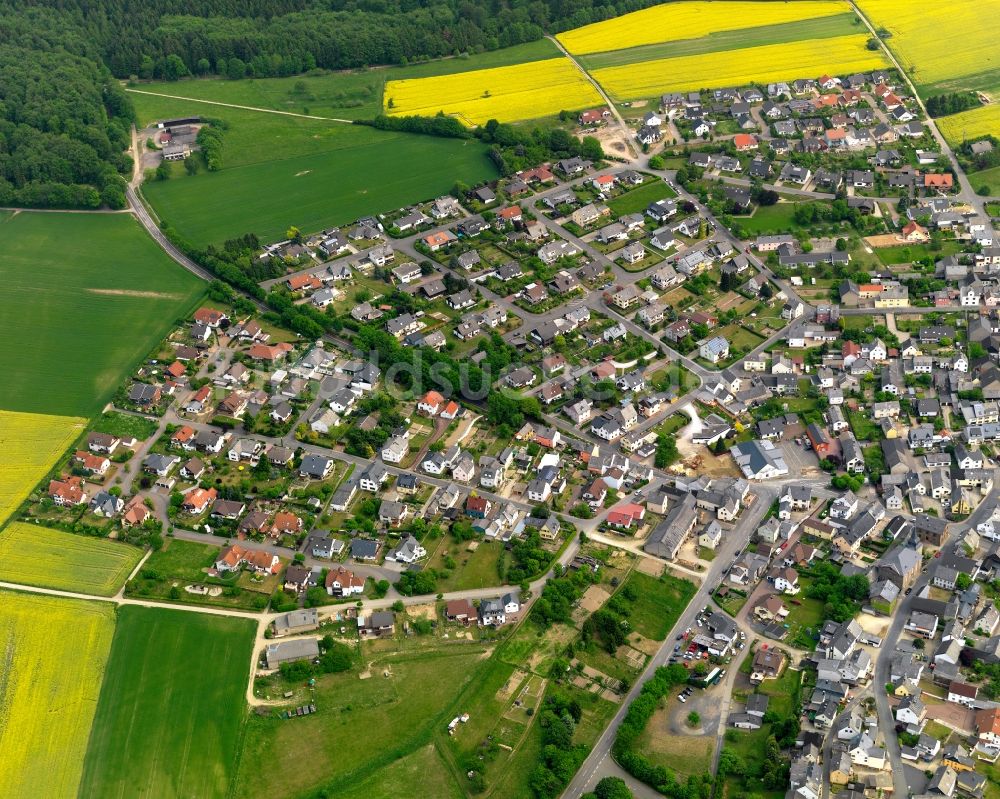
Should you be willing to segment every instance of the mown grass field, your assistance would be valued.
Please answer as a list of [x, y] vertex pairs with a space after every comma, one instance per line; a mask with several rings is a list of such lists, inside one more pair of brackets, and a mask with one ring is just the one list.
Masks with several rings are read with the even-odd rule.
[[793, 217], [797, 204], [793, 202], [779, 203], [769, 206], [758, 206], [751, 217], [736, 217], [737, 221], [745, 233], [749, 235], [756, 235], [781, 232], [797, 229], [798, 225], [794, 222]]
[[10, 582], [102, 596], [112, 596], [118, 591], [142, 556], [142, 551], [136, 547], [103, 539], [78, 535], [23, 522], [14, 522], [0, 532], [0, 581]]
[[281, 239], [291, 225], [307, 231], [349, 223], [362, 216], [382, 212], [447, 193], [457, 180], [472, 185], [496, 175], [480, 142], [387, 133], [363, 128], [352, 129], [356, 144], [343, 149], [166, 181], [146, 184], [143, 191], [159, 216], [196, 244], [217, 243], [252, 231], [266, 241]]
[[609, 207], [615, 217], [633, 213], [642, 213], [652, 203], [660, 199], [676, 197], [676, 193], [662, 180], [657, 180], [636, 188], [608, 202]]
[[998, 10], [995, 2], [984, 3], [979, 0], [952, 0], [946, 3], [915, 3], [904, 0], [858, 0], [858, 6], [875, 28], [885, 27], [891, 35], [885, 42], [907, 70], [911, 78], [925, 96], [960, 89], [982, 90], [1000, 84], [1000, 58], [996, 53], [996, 26], [987, 22], [989, 12]]
[[458, 785], [450, 770], [442, 761], [435, 746], [428, 744], [423, 747], [383, 768], [377, 770], [367, 777], [338, 791], [336, 799], [386, 799], [413, 795], [417, 787], [420, 794], [438, 799], [462, 799], [465, 795]]
[[481, 125], [492, 119], [509, 122], [548, 116], [563, 110], [577, 110], [601, 103], [599, 94], [569, 58], [559, 57], [541, 61], [433, 77], [390, 81], [386, 84], [383, 98], [387, 112], [394, 116], [420, 115], [432, 116], [440, 111], [456, 117], [469, 126]]
[[6, 797], [25, 799], [36, 797], [66, 798], [76, 797], [85, 753], [115, 624], [113, 607], [110, 603], [86, 602], [0, 591], [0, 651], [4, 652], [3, 671], [0, 677], [0, 781]]
[[991, 169], [975, 173], [969, 177], [977, 191], [980, 186], [986, 186], [992, 196], [1000, 196], [1000, 167], [996, 167]]
[[[84, 420], [75, 417], [57, 416], [0, 410], [0, 527], [26, 498], [83, 429]], [[0, 362], [6, 356], [0, 351]], [[4, 302], [0, 296], [0, 306]]]
[[[253, 621], [170, 610], [127, 606], [121, 607], [83, 771], [79, 796], [105, 799], [129, 796], [222, 798], [228, 794], [235, 771], [246, 707], [245, 698], [255, 626]], [[260, 771], [269, 771], [263, 759], [256, 764]]]
[[[353, 119], [371, 118], [383, 112], [383, 87], [388, 80], [413, 79], [532, 62], [557, 56], [560, 52], [550, 40], [542, 39], [537, 41], [483, 53], [438, 60], [401, 67], [393, 67], [347, 72], [316, 72], [294, 77], [248, 79], [235, 81], [217, 78], [194, 79], [177, 82], [143, 83], [133, 87], [137, 92], [132, 96], [141, 103], [139, 92], [150, 92], [323, 117]], [[206, 105], [200, 112], [210, 116], [216, 112]]]
[[480, 142], [379, 131], [372, 128], [191, 103], [187, 101], [132, 94], [143, 122], [197, 112], [227, 123], [222, 170], [188, 176], [182, 166], [176, 166], [169, 181], [147, 181], [142, 190], [156, 212], [192, 243], [204, 245], [252, 232], [267, 240], [281, 239], [290, 225], [311, 231], [432, 198], [450, 190], [457, 180], [472, 185], [497, 174]]
[[797, 21], [804, 19], [842, 14], [850, 10], [847, 3], [836, 0], [805, 0], [793, 3], [762, 3], [739, 0], [731, 2], [708, 2], [704, 0], [692, 0], [692, 2], [663, 4], [558, 34], [557, 38], [567, 50], [576, 56], [679, 40], [696, 39], [722, 32]]
[[[5, 346], [0, 349], [0, 409], [70, 416], [91, 416], [108, 401], [123, 379], [179, 319], [191, 311], [204, 292], [206, 284], [173, 262], [128, 214], [0, 213], [0, 238], [4, 243], [4, 257], [0, 259], [0, 318], [5, 335]], [[10, 429], [0, 424], [0, 438]]]
[[[477, 684], [483, 662], [481, 648], [456, 644], [443, 650], [386, 655], [376, 659], [367, 649], [364, 658], [373, 661], [370, 677], [361, 681], [356, 670], [319, 677], [315, 689], [316, 714], [291, 720], [253, 716], [249, 717], [234, 795], [247, 799], [310, 795], [324, 787], [331, 796], [357, 790], [358, 783], [381, 773], [408, 756], [425, 748], [438, 728], [443, 729], [454, 715], [456, 701], [467, 685]], [[393, 796], [399, 794], [383, 793], [372, 796]]]
[[859, 34], [801, 41], [671, 58], [656, 59], [639, 63], [594, 70], [592, 75], [615, 100], [627, 100], [654, 96], [666, 91], [687, 91], [724, 86], [740, 86], [821, 74], [825, 72], [840, 74], [869, 70], [887, 66], [883, 53], [866, 49], [867, 36]]
[[590, 70], [635, 63], [651, 60], [794, 42], [804, 40], [830, 38], [858, 33], [860, 22], [853, 12], [809, 18], [733, 30], [713, 31], [702, 37], [662, 42], [607, 52], [596, 53], [579, 57], [580, 63]]

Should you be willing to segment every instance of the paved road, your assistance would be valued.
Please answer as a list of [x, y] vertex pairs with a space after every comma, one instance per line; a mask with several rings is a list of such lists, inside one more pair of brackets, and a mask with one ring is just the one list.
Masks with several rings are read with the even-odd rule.
[[989, 198], [979, 196], [974, 190], [965, 172], [961, 168], [953, 151], [945, 138], [940, 132], [935, 121], [928, 113], [925, 105], [907, 71], [899, 62], [892, 51], [877, 34], [875, 27], [853, 0], [850, 1], [854, 11], [867, 27], [870, 33], [880, 43], [885, 54], [906, 83], [912, 96], [919, 106], [925, 118], [924, 124], [936, 140], [942, 152], [948, 159], [957, 178], [960, 190], [959, 197], [972, 206], [980, 216], [988, 219], [990, 215], [985, 212], [985, 205]]
[[[617, 731], [631, 703], [658, 667], [667, 664], [678, 634], [694, 624], [695, 618], [709, 601], [712, 593], [722, 581], [723, 572], [728, 565], [746, 545], [778, 493], [766, 487], [754, 487], [758, 497], [752, 506], [746, 510], [736, 526], [724, 540], [698, 590], [669, 633], [661, 647], [651, 659], [643, 673], [638, 677], [612, 720], [596, 743], [592, 751], [561, 795], [570, 799], [575, 799], [592, 788], [602, 777], [611, 774], [620, 776], [620, 770], [609, 765], [613, 762], [609, 756]], [[634, 779], [629, 778], [630, 785], [638, 785]]]

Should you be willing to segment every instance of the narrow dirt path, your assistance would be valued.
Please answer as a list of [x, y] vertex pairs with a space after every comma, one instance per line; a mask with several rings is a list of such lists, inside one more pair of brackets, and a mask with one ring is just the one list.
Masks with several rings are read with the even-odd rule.
[[316, 120], [336, 122], [346, 124], [354, 124], [352, 120], [291, 112], [236, 104], [210, 100], [135, 89], [126, 87], [127, 92], [193, 102], [258, 112]]
[[577, 69], [595, 89], [603, 99], [619, 125], [623, 136], [628, 145], [631, 156], [633, 160], [638, 157], [631, 132], [615, 105], [600, 85], [589, 73], [567, 50], [554, 36], [546, 36]]

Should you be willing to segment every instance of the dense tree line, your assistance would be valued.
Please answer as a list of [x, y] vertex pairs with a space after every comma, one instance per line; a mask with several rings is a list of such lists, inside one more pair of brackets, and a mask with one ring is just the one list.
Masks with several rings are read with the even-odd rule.
[[509, 175], [521, 170], [533, 167], [542, 162], [569, 158], [577, 156], [595, 161], [604, 158], [603, 148], [595, 137], [588, 136], [578, 139], [562, 128], [542, 129], [528, 129], [491, 120], [484, 126], [476, 129], [475, 135], [489, 146], [489, 155], [502, 175]]
[[538, 722], [542, 735], [542, 752], [541, 761], [535, 768], [530, 777], [530, 786], [535, 796], [544, 799], [558, 796], [585, 759], [588, 751], [587, 745], [573, 743], [573, 734], [582, 717], [582, 709], [577, 700], [564, 695], [560, 692], [551, 692], [544, 698]]
[[354, 120], [354, 124], [367, 125], [381, 130], [405, 132], [451, 138], [471, 138], [471, 133], [457, 118], [446, 116], [443, 112], [439, 112], [435, 117], [415, 116], [392, 117], [381, 115], [369, 120]]
[[939, 117], [958, 113], [982, 105], [976, 92], [955, 92], [955, 93], [936, 95], [929, 98], [926, 102], [927, 113], [932, 117]]
[[131, 163], [126, 155], [134, 113], [130, 100], [79, 33], [50, 11], [32, 10], [16, 15], [0, 9], [0, 205], [38, 207], [122, 208], [126, 205], [122, 175], [130, 173]]
[[272, 0], [162, 0], [156, 3], [122, 0], [7, 0], [7, 7], [25, 11], [57, 8], [61, 16], [94, 46], [115, 76], [172, 79], [191, 74], [215, 73], [234, 77], [292, 75], [315, 68], [341, 69], [381, 64], [396, 64], [463, 53], [487, 51], [539, 39], [545, 31], [554, 32], [605, 19], [654, 4], [655, 0]]

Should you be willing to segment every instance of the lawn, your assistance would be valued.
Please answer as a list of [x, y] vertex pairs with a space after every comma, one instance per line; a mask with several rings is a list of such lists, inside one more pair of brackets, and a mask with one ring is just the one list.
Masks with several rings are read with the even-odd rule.
[[715, 741], [714, 735], [679, 735], [670, 727], [670, 718], [680, 705], [670, 699], [663, 699], [660, 706], [653, 714], [639, 738], [637, 748], [652, 764], [662, 766], [676, 773], [682, 782], [689, 775], [700, 776], [710, 770]]
[[973, 173], [968, 176], [975, 190], [982, 186], [988, 186], [991, 196], [1000, 196], [1000, 167], [995, 167], [990, 169]]
[[658, 579], [635, 570], [629, 577], [626, 585], [634, 587], [638, 595], [631, 608], [630, 620], [634, 629], [646, 638], [663, 641], [681, 613], [697, 590], [693, 583], [665, 574]]
[[[195, 79], [178, 82], [140, 84], [132, 87], [135, 98], [142, 98], [141, 92], [149, 92], [323, 117], [357, 119], [371, 118], [382, 112], [382, 95], [385, 81], [448, 74], [537, 61], [558, 55], [558, 48], [546, 38], [536, 41], [479, 54], [438, 60], [409, 66], [326, 73], [319, 70], [305, 75], [282, 78], [254, 78], [234, 81], [220, 78]], [[201, 112], [209, 116], [217, 112], [207, 105]]]
[[878, 248], [874, 252], [883, 264], [892, 265], [910, 263], [917, 260], [929, 257], [937, 259], [958, 253], [962, 251], [962, 247], [958, 242], [952, 241], [942, 242], [941, 249], [932, 252], [929, 245], [914, 244], [896, 247]]
[[280, 240], [291, 225], [310, 232], [435, 197], [448, 192], [457, 181], [472, 185], [497, 175], [481, 142], [384, 132], [364, 127], [352, 127], [337, 135], [337, 149], [269, 161], [145, 184], [143, 192], [159, 216], [196, 245], [216, 243], [251, 232], [266, 240]]
[[766, 790], [762, 787], [760, 777], [763, 767], [767, 741], [770, 734], [770, 724], [766, 724], [758, 730], [748, 731], [733, 729], [726, 731], [723, 748], [735, 752], [746, 767], [744, 776], [731, 775], [727, 777], [725, 786], [726, 796], [731, 797], [751, 793], [759, 799], [781, 799], [786, 792], [782, 790]]
[[4, 258], [0, 260], [0, 312], [7, 343], [0, 351], [0, 409], [84, 417], [92, 415], [108, 401], [125, 376], [162, 339], [174, 323], [192, 310], [206, 288], [203, 282], [173, 262], [128, 214], [21, 213], [0, 215], [0, 237], [4, 242]]
[[776, 679], [763, 681], [756, 690], [769, 696], [769, 711], [773, 711], [784, 716], [794, 715], [799, 697], [802, 676], [802, 672], [786, 666], [781, 676]]
[[[86, 758], [80, 793], [84, 797], [146, 796], [169, 797], [224, 797], [230, 794], [239, 753], [255, 625], [253, 621], [171, 610], [126, 606], [121, 608]], [[260, 773], [272, 772], [260, 760], [255, 765]]]
[[0, 685], [0, 781], [5, 796], [15, 799], [34, 797], [76, 797], [85, 753], [114, 629], [114, 609], [110, 603], [88, 602], [0, 591], [0, 650], [5, 653]]
[[873, 420], [869, 414], [859, 411], [849, 411], [847, 415], [848, 421], [855, 436], [860, 441], [877, 441], [882, 439], [882, 431], [878, 424]]
[[[225, 607], [246, 610], [261, 610], [267, 605], [270, 595], [278, 586], [278, 577], [262, 579], [247, 573], [223, 577], [208, 577], [204, 570], [212, 565], [223, 543], [221, 538], [218, 546], [168, 537], [163, 549], [153, 553], [133, 580], [127, 584], [125, 594], [130, 597], [157, 599], [180, 603]], [[223, 594], [214, 597], [186, 592], [183, 588], [190, 584], [197, 584], [223, 587]], [[181, 590], [174, 590], [175, 583]]]
[[[0, 410], [0, 525], [2, 525], [29, 495], [36, 485], [54, 465], [83, 428], [83, 420], [72, 417], [56, 416]], [[0, 352], [0, 362], [6, 356]], [[0, 296], [0, 307], [4, 302]]]
[[676, 193], [662, 180], [657, 179], [615, 198], [607, 203], [612, 212], [612, 216], [616, 218], [625, 215], [635, 213], [642, 213], [652, 203], [662, 199], [676, 197]]
[[808, 577], [800, 577], [800, 582], [802, 589], [799, 594], [794, 597], [788, 597], [782, 598], [790, 612], [784, 621], [789, 631], [788, 641], [801, 648], [814, 649], [816, 643], [808, 631], [814, 632], [822, 625], [826, 618], [824, 609], [825, 605], [822, 601], [805, 596], [805, 590], [810, 581]]
[[35, 586], [103, 596], [112, 596], [118, 591], [142, 556], [142, 551], [136, 547], [103, 539], [74, 534], [15, 521], [0, 533], [0, 580]]
[[338, 791], [336, 799], [386, 799], [411, 795], [417, 785], [421, 794], [439, 799], [462, 799], [465, 795], [459, 787], [452, 773], [443, 762], [434, 744], [427, 745], [376, 771], [361, 780]]
[[156, 422], [140, 416], [126, 414], [114, 411], [104, 413], [93, 422], [91, 429], [95, 431], [112, 435], [122, 439], [134, 438], [140, 441], [147, 439], [155, 433], [158, 427]]
[[[481, 542], [475, 551], [468, 551], [468, 542], [456, 542], [450, 536], [442, 539], [428, 562], [428, 567], [449, 572], [448, 577], [438, 580], [437, 590], [445, 593], [455, 591], [494, 586], [499, 583], [498, 563], [504, 547], [498, 542]], [[454, 564], [450, 570], [446, 562], [449, 558]]]
[[[359, 681], [357, 670], [319, 677], [314, 691], [317, 714], [289, 720], [254, 715], [249, 718], [234, 795], [244, 798], [311, 795], [323, 789], [332, 797], [355, 789], [359, 782], [429, 745], [434, 732], [444, 728], [457, 711], [455, 706], [467, 687], [479, 684], [483, 661], [481, 648], [457, 643], [441, 651], [372, 657], [369, 650], [364, 656], [370, 663], [371, 677]], [[460, 712], [475, 712], [465, 702]]]
[[746, 603], [748, 599], [747, 593], [732, 588], [728, 588], [725, 596], [720, 596], [714, 593], [713, 598], [720, 608], [729, 615], [735, 617]]
[[253, 232], [266, 239], [282, 238], [290, 224], [308, 232], [438, 196], [450, 190], [457, 180], [472, 185], [497, 175], [480, 142], [381, 131], [364, 126], [301, 118], [132, 93], [139, 119], [145, 124], [160, 119], [198, 113], [225, 122], [223, 166], [220, 171], [189, 176], [180, 164], [173, 165], [170, 180], [146, 182], [142, 191], [159, 215], [195, 244], [206, 244]]
[[792, 220], [797, 204], [793, 202], [780, 202], [770, 206], [759, 206], [751, 217], [735, 217], [735, 219], [746, 235], [758, 235], [796, 230], [799, 226]]
[[690, 423], [690, 418], [685, 414], [678, 412], [673, 414], [669, 417], [661, 424], [657, 428], [658, 432], [669, 434], [675, 434]]

